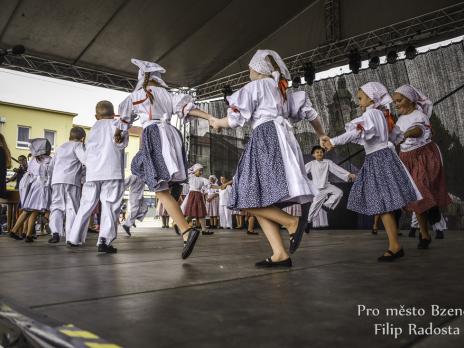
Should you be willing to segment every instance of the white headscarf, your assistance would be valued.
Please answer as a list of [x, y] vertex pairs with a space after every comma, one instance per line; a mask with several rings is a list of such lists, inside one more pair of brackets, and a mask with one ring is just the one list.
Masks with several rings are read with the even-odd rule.
[[49, 141], [45, 138], [34, 138], [36, 139], [31, 139], [30, 142], [29, 148], [32, 156], [36, 157], [42, 155], [46, 154], [47, 152], [51, 151], [51, 145]]
[[432, 115], [433, 105], [432, 101], [427, 97], [420, 91], [410, 85], [403, 85], [396, 89], [394, 93], [399, 93], [408, 99], [415, 104], [417, 109], [425, 114], [429, 117]]
[[265, 75], [272, 75], [277, 82], [279, 78], [279, 72], [276, 71], [268, 57], [268, 56], [272, 56], [277, 64], [283, 77], [288, 80], [290, 80], [291, 76], [289, 71], [286, 65], [278, 53], [272, 50], [264, 49], [266, 50], [257, 50], [257, 51], [252, 58], [249, 64], [250, 68], [259, 73]]
[[199, 170], [203, 169], [204, 168], [201, 164], [197, 163], [195, 164], [188, 170], [191, 171], [192, 174]]
[[369, 82], [360, 87], [360, 88], [368, 97], [374, 101], [374, 107], [377, 108], [380, 106], [383, 106], [389, 108], [389, 104], [393, 102], [391, 97], [388, 92], [387, 88], [382, 84], [378, 82]]
[[161, 77], [161, 73], [165, 73], [167, 71], [163, 67], [156, 63], [141, 60], [133, 58], [130, 60], [133, 64], [139, 67], [138, 78], [138, 82], [134, 90], [135, 91], [139, 89], [143, 86], [144, 79], [145, 77], [145, 73], [150, 73], [150, 77], [149, 80], [153, 80], [159, 83], [162, 87], [169, 88], [165, 82]]

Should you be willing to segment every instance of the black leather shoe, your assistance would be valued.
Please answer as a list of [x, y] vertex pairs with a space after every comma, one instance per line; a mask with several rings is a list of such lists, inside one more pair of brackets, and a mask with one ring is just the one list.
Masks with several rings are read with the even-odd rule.
[[444, 239], [444, 232], [441, 230], [436, 230], [435, 240], [436, 239]]
[[129, 237], [131, 236], [130, 227], [126, 226], [127, 225], [122, 225], [123, 228], [126, 233]]
[[385, 252], [389, 255], [383, 255], [378, 258], [378, 262], [392, 262], [398, 258], [404, 257], [405, 254], [403, 249], [400, 249], [398, 252], [394, 253], [390, 250], [388, 250]]
[[417, 229], [413, 227], [411, 227], [409, 231], [408, 237], [413, 238], [415, 238], [416, 233]]
[[32, 236], [26, 236], [25, 241], [26, 243], [30, 243], [34, 242], [34, 237]]
[[259, 235], [259, 233], [255, 231], [247, 231], [247, 234], [250, 235]]
[[67, 241], [66, 244], [67, 246], [73, 248], [78, 247], [81, 245], [70, 243], [72, 242]]
[[20, 236], [12, 232], [9, 232], [8, 235], [9, 237], [14, 239], [17, 240], [22, 240], [24, 239]]
[[279, 267], [284, 268], [288, 268], [292, 267], [292, 263], [291, 258], [285, 259], [287, 260], [273, 262], [270, 257], [264, 260], [256, 263], [255, 262], [255, 266], [261, 268], [274, 268]]
[[211, 235], [215, 233], [212, 231], [202, 231], [202, 235]]
[[420, 236], [419, 242], [417, 248], [420, 249], [428, 249], [431, 242], [431, 238], [427, 239], [424, 239]]
[[374, 235], [377, 235], [378, 233], [378, 229], [376, 228], [372, 228], [371, 232], [373, 236]]
[[101, 243], [103, 244], [98, 245], [98, 252], [113, 253], [117, 253], [117, 248], [115, 248], [111, 245], [107, 245], [106, 243]]
[[296, 232], [290, 235], [290, 243], [289, 252], [292, 254], [297, 250], [301, 242], [304, 233], [308, 224], [307, 219], [304, 219], [300, 217], [298, 223], [297, 229]]
[[308, 234], [310, 233], [310, 225], [308, 222], [306, 229], [305, 228], [305, 233]]
[[60, 237], [58, 233], [53, 233], [52, 238], [51, 237], [48, 241], [48, 243], [52, 244], [57, 243], [59, 243], [60, 239]]
[[196, 242], [200, 234], [201, 233], [197, 230], [193, 228], [191, 228], [181, 234], [183, 235], [187, 233], [188, 233], [188, 237], [187, 241], [184, 241], [184, 247], [182, 253], [182, 259], [185, 259], [189, 257], [193, 250]]

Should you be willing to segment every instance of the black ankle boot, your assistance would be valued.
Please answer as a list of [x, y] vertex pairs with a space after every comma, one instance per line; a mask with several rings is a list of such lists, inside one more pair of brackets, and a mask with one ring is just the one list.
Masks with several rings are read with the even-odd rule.
[[419, 238], [419, 242], [417, 248], [420, 249], [428, 249], [431, 242], [431, 238], [427, 239], [423, 239], [420, 234]]
[[60, 239], [60, 237], [58, 233], [53, 233], [52, 237], [48, 240], [48, 243], [54, 244], [55, 243], [59, 243]]

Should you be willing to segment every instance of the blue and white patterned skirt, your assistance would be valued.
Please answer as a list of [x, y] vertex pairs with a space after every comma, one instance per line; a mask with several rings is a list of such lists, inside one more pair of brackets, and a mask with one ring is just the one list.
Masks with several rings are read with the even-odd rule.
[[[155, 123], [144, 128], [142, 135], [142, 143], [141, 148], [132, 161], [131, 166], [131, 170], [133, 174], [142, 178], [150, 190], [155, 192], [168, 189], [169, 184], [176, 182], [185, 182], [187, 175], [187, 162], [185, 150], [182, 141], [182, 137], [180, 133], [176, 128], [169, 124], [162, 125], [163, 129], [166, 133], [167, 142], [162, 140], [160, 126]], [[163, 146], [171, 150], [170, 162], [169, 166], [178, 168], [178, 171], [174, 173], [170, 172], [163, 153]]]
[[369, 154], [365, 156], [365, 161], [352, 187], [348, 200], [347, 208], [358, 213], [366, 215], [375, 215], [394, 211], [403, 208], [409, 203], [417, 200], [416, 192], [407, 173], [405, 168], [396, 154], [389, 147]]
[[[270, 121], [257, 126], [253, 131], [240, 159], [234, 179], [230, 196], [228, 202], [228, 208], [234, 210], [250, 208], [261, 208], [275, 205], [281, 207], [297, 203], [302, 199], [307, 199], [311, 193], [309, 186], [305, 179], [310, 183], [304, 171], [304, 163], [292, 163], [291, 170], [297, 171], [295, 177], [304, 179], [294, 183], [288, 183], [285, 164], [279, 142], [278, 131], [274, 122]], [[295, 139], [291, 137], [292, 145], [297, 147], [298, 154], [293, 157], [302, 159], [301, 151]], [[289, 193], [295, 186], [301, 188], [296, 192], [301, 192], [301, 195], [295, 195], [291, 196]], [[303, 170], [303, 174], [298, 172]]]

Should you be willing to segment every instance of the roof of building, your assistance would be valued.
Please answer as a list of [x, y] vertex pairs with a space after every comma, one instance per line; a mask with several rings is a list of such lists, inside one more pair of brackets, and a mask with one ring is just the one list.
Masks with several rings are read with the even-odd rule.
[[75, 113], [59, 110], [50, 109], [37, 107], [35, 106], [21, 104], [8, 102], [2, 101], [0, 99], [0, 105], [12, 106], [14, 107], [27, 109], [39, 111], [48, 112], [59, 114], [66, 116], [73, 117], [77, 116], [77, 113]]

